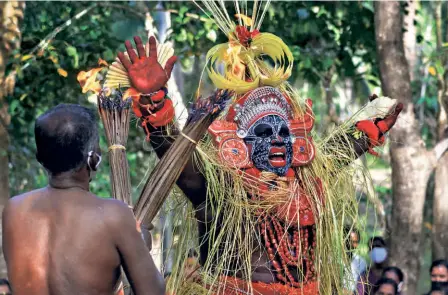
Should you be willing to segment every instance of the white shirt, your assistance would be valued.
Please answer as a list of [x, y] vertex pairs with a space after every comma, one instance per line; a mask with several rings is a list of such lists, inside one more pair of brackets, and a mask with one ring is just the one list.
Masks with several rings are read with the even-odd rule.
[[348, 290], [354, 291], [356, 290], [357, 282], [360, 278], [361, 274], [365, 272], [367, 268], [367, 264], [364, 258], [363, 258], [357, 254], [353, 254], [353, 256], [351, 264], [351, 271], [347, 276], [346, 280], [345, 285]]

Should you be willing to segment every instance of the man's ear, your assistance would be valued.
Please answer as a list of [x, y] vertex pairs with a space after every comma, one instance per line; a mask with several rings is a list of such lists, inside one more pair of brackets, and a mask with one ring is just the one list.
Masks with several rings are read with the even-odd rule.
[[98, 167], [101, 162], [102, 158], [100, 154], [96, 153], [97, 152], [90, 151], [88, 155], [87, 161], [88, 167], [91, 171], [97, 171]]

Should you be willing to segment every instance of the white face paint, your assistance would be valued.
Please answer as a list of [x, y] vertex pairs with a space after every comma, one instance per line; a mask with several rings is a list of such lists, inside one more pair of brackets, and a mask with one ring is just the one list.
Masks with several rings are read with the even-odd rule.
[[374, 247], [370, 253], [370, 257], [373, 262], [377, 264], [379, 264], [385, 261], [387, 257], [387, 249], [382, 247]]

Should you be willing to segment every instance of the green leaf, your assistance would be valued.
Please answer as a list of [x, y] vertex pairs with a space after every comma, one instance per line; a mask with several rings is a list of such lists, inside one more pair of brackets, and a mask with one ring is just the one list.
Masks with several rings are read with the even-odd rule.
[[185, 29], [181, 29], [180, 33], [176, 36], [176, 41], [180, 42], [184, 42], [187, 41], [188, 36], [187, 35], [187, 31]]
[[15, 111], [19, 105], [20, 104], [19, 100], [13, 100], [10, 104], [10, 113], [14, 114], [15, 112]]
[[216, 42], [217, 36], [217, 35], [216, 31], [212, 29], [212, 30], [209, 31], [206, 36], [207, 38], [208, 39], [212, 41], [212, 42]]
[[326, 57], [323, 61], [323, 66], [324, 70], [326, 70], [330, 69], [330, 68], [333, 64], [334, 63], [334, 59], [332, 59], [328, 57]]
[[76, 48], [72, 46], [68, 46], [66, 47], [66, 51], [68, 55], [68, 56], [72, 57], [72, 65], [75, 69], [78, 68], [79, 64], [79, 56]]
[[182, 6], [179, 10], [179, 15], [183, 17], [186, 12], [188, 11], [188, 7], [186, 6]]
[[75, 47], [71, 46], [67, 46], [66, 49], [67, 54], [70, 56], [78, 55], [77, 54], [77, 49]]
[[312, 68], [312, 63], [310, 58], [308, 57], [306, 57], [303, 62], [303, 67], [308, 69]]
[[25, 55], [21, 57], [21, 60], [22, 62], [30, 59], [34, 57], [34, 55], [30, 54], [29, 55]]

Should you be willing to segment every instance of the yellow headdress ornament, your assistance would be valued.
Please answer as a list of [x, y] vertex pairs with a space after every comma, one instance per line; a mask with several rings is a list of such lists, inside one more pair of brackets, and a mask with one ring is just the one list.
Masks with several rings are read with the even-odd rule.
[[[236, 94], [242, 94], [261, 86], [268, 86], [277, 87], [288, 79], [291, 74], [293, 63], [293, 55], [282, 39], [270, 33], [260, 33], [258, 29], [262, 21], [254, 21], [250, 18], [242, 14], [238, 14], [239, 20], [239, 26], [227, 19], [215, 19], [218, 25], [229, 37], [229, 42], [217, 45], [210, 49], [206, 56], [209, 61], [207, 69], [210, 78], [217, 88], [233, 90]], [[209, 3], [205, 2], [212, 12], [219, 8]], [[224, 65], [223, 75], [217, 69], [217, 68], [220, 63]], [[272, 64], [265, 60], [265, 58], [269, 58]]]

